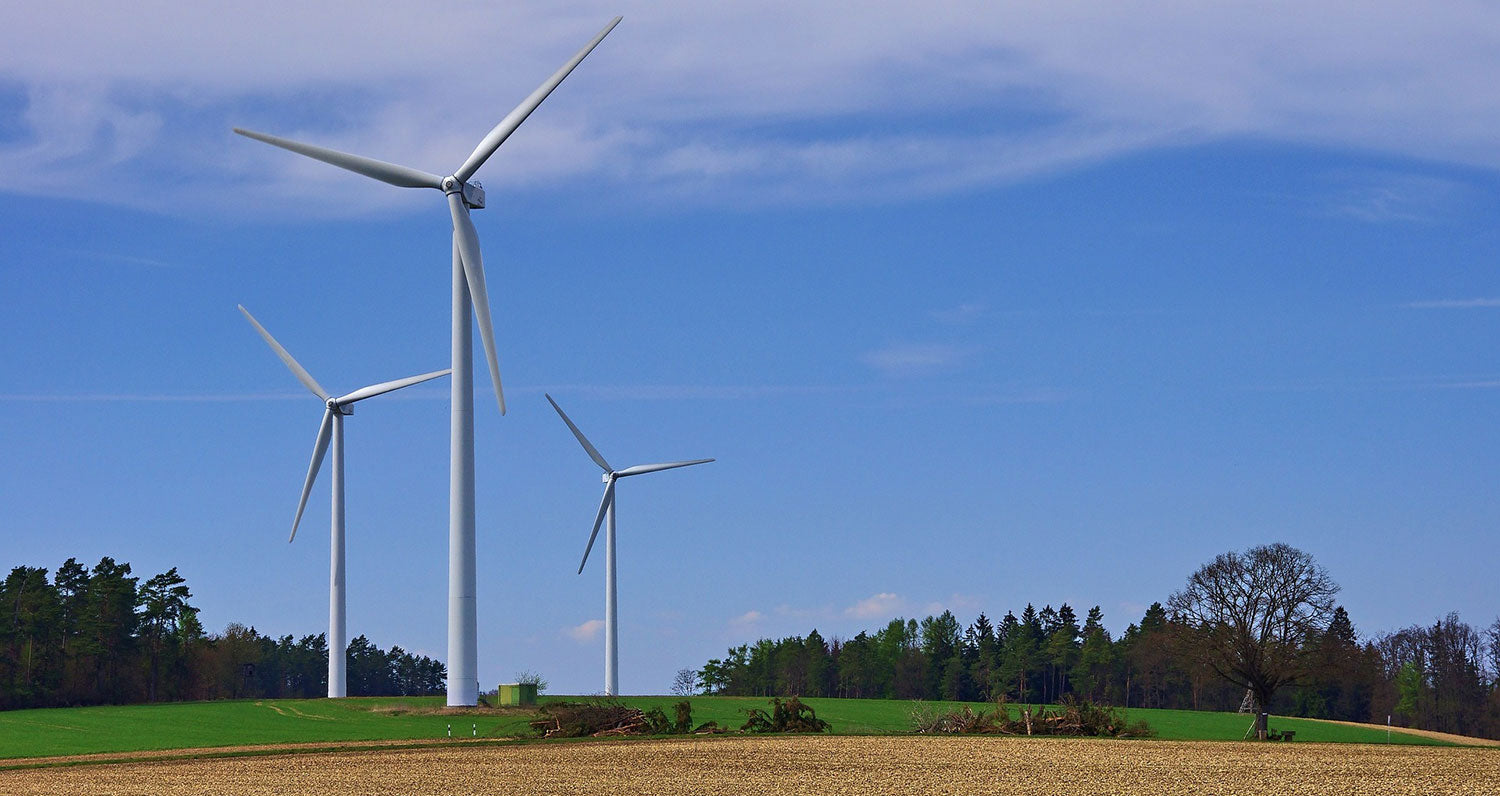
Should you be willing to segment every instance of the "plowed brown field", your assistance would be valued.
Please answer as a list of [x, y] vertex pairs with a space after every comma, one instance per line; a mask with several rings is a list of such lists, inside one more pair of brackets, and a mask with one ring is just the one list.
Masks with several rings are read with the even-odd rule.
[[1492, 749], [1362, 745], [1218, 743], [954, 737], [776, 737], [544, 744], [329, 753], [95, 765], [0, 772], [0, 793], [17, 796], [69, 794], [350, 794], [756, 794], [1050, 794], [1382, 794], [1500, 794], [1500, 752]]

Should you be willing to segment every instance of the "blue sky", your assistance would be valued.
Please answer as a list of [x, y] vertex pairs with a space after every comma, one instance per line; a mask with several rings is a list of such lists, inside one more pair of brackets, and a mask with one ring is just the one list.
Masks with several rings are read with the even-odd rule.
[[[674, 672], [765, 634], [849, 635], [894, 617], [952, 608], [962, 621], [1042, 603], [1100, 606], [1117, 633], [1218, 552], [1280, 540], [1309, 551], [1330, 570], [1360, 631], [1370, 635], [1458, 611], [1475, 624], [1494, 620], [1499, 302], [1497, 251], [1500, 13], [1478, 2], [1409, 11], [1401, 5], [1053, 7], [955, 3], [917, 13], [900, 5], [586, 3], [355, 12], [362, 4], [203, 12], [188, 4], [148, 3], [117, 19], [89, 4], [22, 9], [0, 34], [0, 494], [5, 565], [124, 558], [143, 576], [179, 566], [210, 629], [238, 620], [274, 634], [325, 630], [327, 481], [319, 482], [295, 545], [284, 541], [321, 411], [233, 308], [243, 302], [332, 392], [447, 366], [448, 218], [436, 193], [398, 190], [229, 134], [239, 124], [446, 174], [519, 99], [618, 12], [626, 20], [479, 173], [490, 205], [477, 212], [511, 413], [502, 419], [481, 395], [477, 422], [481, 681], [487, 688], [525, 668], [544, 673], [556, 691], [592, 693], [602, 681], [602, 569], [573, 574], [600, 494], [597, 471], [541, 397], [550, 391], [614, 465], [713, 456], [716, 464], [625, 481], [619, 491], [623, 690], [665, 691]], [[428, 384], [362, 404], [347, 424], [350, 632], [441, 657], [445, 649], [447, 388]]]

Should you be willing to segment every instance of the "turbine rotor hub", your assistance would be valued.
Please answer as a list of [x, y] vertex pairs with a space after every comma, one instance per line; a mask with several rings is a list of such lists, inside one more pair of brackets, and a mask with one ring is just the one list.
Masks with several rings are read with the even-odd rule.
[[336, 398], [331, 397], [325, 402], [329, 410], [344, 416], [351, 416], [354, 412], [352, 405], [339, 404]]
[[464, 182], [451, 175], [442, 179], [442, 189], [447, 196], [456, 193], [460, 194], [466, 206], [471, 209], [481, 209], [485, 207], [485, 193], [481, 184], [477, 181]]

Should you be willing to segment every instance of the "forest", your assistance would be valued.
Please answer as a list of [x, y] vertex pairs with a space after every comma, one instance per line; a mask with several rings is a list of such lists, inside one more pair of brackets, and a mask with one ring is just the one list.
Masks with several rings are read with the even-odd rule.
[[[16, 566], [0, 586], [0, 709], [228, 698], [320, 697], [327, 695], [327, 635], [270, 637], [238, 623], [230, 623], [221, 634], [206, 633], [199, 622], [186, 581], [174, 568], [144, 580], [132, 575], [131, 565], [106, 556], [90, 569], [70, 557], [50, 577], [47, 568]], [[347, 648], [349, 695], [422, 695], [443, 693], [446, 673], [443, 663], [393, 647], [387, 652], [360, 635]]]
[[[761, 640], [729, 649], [724, 658], [710, 660], [695, 674], [698, 687], [713, 694], [806, 696], [1055, 703], [1067, 696], [1120, 707], [1237, 710], [1246, 696], [1246, 687], [1233, 684], [1190, 650], [1195, 634], [1158, 601], [1116, 638], [1107, 631], [1100, 607], [1091, 608], [1081, 622], [1069, 604], [1037, 610], [1029, 603], [1019, 617], [1008, 611], [998, 622], [981, 613], [965, 628], [950, 611], [922, 619], [896, 618], [875, 632], [861, 632], [851, 638], [825, 638], [815, 628], [805, 636]], [[1451, 613], [1438, 621], [1361, 639], [1344, 608], [1337, 607], [1321, 632], [1306, 639], [1298, 651], [1300, 676], [1276, 692], [1269, 713], [1385, 724], [1388, 714], [1396, 725], [1500, 739], [1500, 620], [1480, 631]]]

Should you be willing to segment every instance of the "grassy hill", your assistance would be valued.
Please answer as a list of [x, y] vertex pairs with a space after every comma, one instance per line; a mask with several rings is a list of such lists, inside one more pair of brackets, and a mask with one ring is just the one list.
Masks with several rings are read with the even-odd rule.
[[[448, 711], [440, 698], [355, 698], [343, 700], [250, 700], [29, 710], [0, 712], [0, 759], [110, 752], [266, 744], [379, 740], [436, 740], [445, 738], [451, 724], [454, 737], [507, 737], [529, 733], [527, 711]], [[909, 732], [913, 703], [902, 700], [860, 700], [812, 698], [805, 700], [840, 734], [896, 734]], [[1130, 721], [1145, 720], [1162, 740], [1240, 740], [1252, 719], [1233, 713], [1135, 709], [1128, 712]], [[1340, 742], [1387, 743], [1385, 729], [1339, 725], [1311, 720], [1273, 717], [1272, 728], [1297, 731], [1297, 742]], [[759, 697], [691, 697], [695, 723], [713, 720], [726, 727], [739, 728], [749, 708], [765, 708], [768, 701]], [[676, 697], [625, 697], [620, 701], [639, 708], [660, 707], [668, 712]], [[1442, 742], [1396, 731], [1390, 742], [1406, 744], [1438, 744]], [[958, 708], [961, 703], [929, 703], [939, 709]]]

